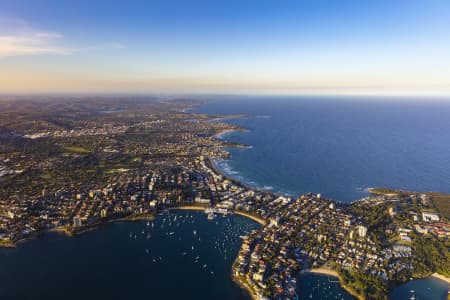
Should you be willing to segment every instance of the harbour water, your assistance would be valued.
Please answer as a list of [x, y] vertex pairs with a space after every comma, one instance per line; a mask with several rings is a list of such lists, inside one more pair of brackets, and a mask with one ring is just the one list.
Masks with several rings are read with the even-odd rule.
[[448, 290], [448, 285], [446, 282], [432, 278], [425, 278], [412, 281], [398, 287], [392, 291], [391, 295], [391, 299], [395, 300], [408, 299], [412, 295], [411, 291], [414, 290], [414, 295], [417, 300], [426, 300], [430, 299], [443, 300], [447, 300]]
[[257, 223], [241, 216], [218, 217], [213, 220], [207, 220], [207, 215], [202, 212], [180, 211], [173, 211], [168, 215], [160, 216], [146, 226], [148, 222], [124, 222], [111, 224], [75, 237], [68, 237], [52, 233], [45, 234], [42, 238], [29, 241], [14, 249], [0, 249], [0, 300], [46, 299], [175, 299], [196, 299], [249, 300], [249, 296], [231, 280], [231, 267], [241, 244], [240, 236], [260, 227]]
[[305, 300], [310, 299], [327, 299], [350, 300], [355, 299], [349, 294], [342, 289], [337, 278], [331, 276], [318, 274], [302, 274], [300, 277], [298, 293], [300, 298]]
[[[245, 113], [250, 117], [226, 121], [247, 127], [250, 131], [230, 133], [223, 138], [253, 146], [249, 149], [230, 149], [232, 156], [230, 160], [219, 162], [219, 166], [228, 174], [251, 185], [294, 195], [309, 191], [320, 192], [327, 196], [344, 201], [350, 201], [366, 195], [365, 188], [373, 186], [450, 192], [450, 187], [446, 179], [450, 177], [450, 130], [450, 104], [415, 102], [411, 103], [344, 100], [336, 102], [326, 99], [295, 101], [289, 98], [265, 99], [255, 104], [256, 99], [250, 98], [241, 99], [231, 98], [210, 102], [195, 110], [211, 114], [224, 114]], [[38, 239], [27, 242], [14, 249], [0, 248], [0, 299], [14, 300], [33, 299], [188, 299], [249, 300], [249, 296], [231, 280], [231, 267], [241, 244], [240, 237], [261, 225], [240, 216], [218, 217], [210, 221], [203, 212], [183, 211], [171, 211], [169, 215], [158, 216], [153, 222], [129, 222], [113, 223], [76, 237], [68, 237], [50, 232]], [[299, 286], [300, 299], [352, 299], [332, 277], [315, 274], [302, 275]], [[411, 282], [394, 290], [391, 295], [393, 300], [409, 299], [409, 290], [416, 289], [416, 299], [446, 299], [447, 285], [441, 281], [430, 278]]]

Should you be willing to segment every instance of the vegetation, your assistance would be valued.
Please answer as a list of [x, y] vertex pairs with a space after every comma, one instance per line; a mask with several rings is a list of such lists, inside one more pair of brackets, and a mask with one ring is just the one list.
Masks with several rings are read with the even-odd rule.
[[64, 147], [65, 150], [69, 152], [85, 154], [88, 153], [90, 153], [90, 151], [82, 147], [72, 146], [68, 146]]
[[345, 270], [340, 270], [340, 274], [342, 279], [343, 284], [358, 293], [364, 299], [372, 299], [383, 300], [388, 299], [388, 289], [381, 279], [375, 276], [366, 274], [363, 272], [356, 272]]
[[422, 195], [426, 195], [431, 201], [434, 208], [436, 209], [443, 220], [446, 221], [450, 220], [450, 194], [434, 192], [426, 192], [420, 193], [409, 191], [397, 190], [386, 188], [373, 188], [368, 190], [369, 192], [376, 195], [396, 196], [403, 197], [408, 197], [412, 195], [416, 196]]
[[441, 240], [428, 236], [415, 235], [413, 240], [412, 247], [414, 252], [415, 262], [415, 277], [421, 277], [429, 275], [436, 272], [449, 277], [450, 275], [450, 241], [446, 240]]
[[434, 206], [435, 206], [439, 213], [442, 218], [446, 220], [450, 220], [450, 196], [449, 194], [437, 193], [430, 193], [431, 199]]
[[390, 218], [386, 213], [389, 206], [387, 203], [371, 207], [370, 211], [364, 206], [358, 206], [356, 205], [352, 207], [353, 213], [363, 218], [364, 222], [367, 226], [370, 237], [373, 241], [380, 245], [384, 245], [388, 242], [388, 238], [386, 235], [386, 230], [391, 222]]

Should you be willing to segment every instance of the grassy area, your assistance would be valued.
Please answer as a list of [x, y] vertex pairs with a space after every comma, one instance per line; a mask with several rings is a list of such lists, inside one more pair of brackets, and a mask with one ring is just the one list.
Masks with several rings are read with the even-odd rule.
[[403, 192], [399, 190], [395, 190], [387, 188], [372, 188], [368, 189], [369, 193], [377, 195], [398, 195], [402, 193]]
[[398, 196], [415, 194], [416, 195], [424, 194], [428, 196], [431, 200], [434, 207], [439, 213], [440, 216], [445, 220], [450, 220], [450, 194], [441, 193], [435, 192], [414, 192], [410, 191], [396, 190], [385, 188], [374, 188], [369, 190], [369, 192], [376, 195], [388, 195], [386, 196], [396, 195]]
[[450, 220], [450, 196], [449, 194], [435, 193], [429, 193], [431, 197], [432, 201], [442, 218], [445, 218], [446, 220]]
[[67, 146], [63, 148], [65, 149], [65, 150], [69, 152], [76, 153], [90, 153], [90, 151], [82, 147], [71, 146]]

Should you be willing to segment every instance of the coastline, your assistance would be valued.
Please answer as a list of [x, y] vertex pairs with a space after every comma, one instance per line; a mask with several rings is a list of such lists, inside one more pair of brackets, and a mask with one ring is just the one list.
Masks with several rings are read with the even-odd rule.
[[237, 129], [225, 129], [221, 131], [222, 132], [217, 133], [211, 137], [218, 139], [223, 140], [224, 136], [225, 135], [232, 132], [237, 131], [241, 131]]
[[[70, 227], [57, 227], [46, 231], [53, 231], [62, 233], [68, 236], [79, 235], [83, 234], [92, 230], [97, 230], [99, 227], [113, 222], [151, 220], [157, 217], [152, 215], [147, 216], [139, 215], [130, 215], [128, 216], [109, 220], [95, 224], [90, 225], [75, 231], [70, 230]], [[343, 283], [342, 278], [336, 271], [325, 268], [314, 268], [312, 269], [304, 270], [303, 273], [312, 273], [328, 275], [338, 278], [341, 288], [357, 299], [364, 299], [358, 293]], [[268, 191], [266, 190], [249, 186], [245, 183], [226, 175], [224, 171], [220, 169], [214, 160], [207, 157], [207, 161], [214, 172], [220, 174], [234, 182], [253, 190]], [[259, 298], [253, 293], [251, 288], [245, 280], [245, 278], [242, 279], [232, 273], [233, 280], [250, 294], [253, 299]], [[167, 210], [181, 210], [204, 211], [207, 206], [189, 205], [167, 208]], [[264, 227], [268, 223], [263, 219], [258, 217], [241, 211], [233, 211], [234, 213], [250, 219], [258, 223]], [[40, 232], [15, 242], [8, 243], [4, 245], [0, 244], [0, 247], [16, 247], [18, 243], [22, 243], [35, 238], [39, 236]], [[225, 134], [237, 131], [242, 131], [245, 129], [225, 129], [212, 136], [215, 138], [222, 139]], [[450, 283], [450, 278], [444, 276], [437, 273], [435, 273], [430, 276], [449, 283]], [[223, 120], [227, 118], [218, 118], [218, 120]], [[281, 194], [272, 192], [270, 193], [282, 195]], [[373, 189], [369, 189], [370, 193]]]
[[362, 300], [364, 299], [361, 295], [351, 288], [344, 284], [342, 278], [339, 274], [339, 273], [331, 269], [320, 267], [319, 268], [307, 269], [300, 272], [303, 273], [309, 273], [326, 275], [338, 278], [340, 286], [348, 293], [352, 296], [357, 299]]
[[151, 214], [142, 214], [140, 215], [132, 215], [115, 219], [111, 219], [104, 222], [102, 222], [83, 227], [78, 230], [74, 231], [70, 230], [67, 226], [59, 226], [52, 228], [43, 230], [38, 232], [34, 232], [27, 237], [13, 242], [6, 242], [0, 243], [0, 248], [16, 248], [20, 245], [33, 240], [46, 233], [53, 232], [62, 234], [69, 237], [72, 237], [76, 235], [80, 235], [90, 231], [97, 230], [101, 226], [117, 222], [126, 222], [145, 221], [149, 221], [154, 220], [155, 216]]
[[258, 300], [258, 297], [251, 288], [238, 277], [233, 274], [235, 273], [232, 273], [232, 281], [236, 283], [241, 289], [247, 293], [252, 300]]
[[438, 279], [443, 281], [447, 283], [448, 284], [450, 284], [450, 278], [438, 273], [433, 273], [430, 277]]
[[177, 207], [172, 207], [168, 208], [169, 212], [171, 210], [192, 210], [199, 211], [203, 211], [208, 207], [200, 206], [181, 206]]
[[[355, 291], [343, 283], [342, 277], [335, 271], [330, 269], [322, 268], [313, 268], [315, 269], [310, 269], [305, 272], [301, 270], [302, 274], [307, 272], [332, 276], [338, 278], [340, 286], [348, 293], [353, 297], [359, 300], [364, 300], [364, 298]], [[248, 188], [259, 190], [265, 190], [249, 186], [245, 183], [235, 179], [229, 176], [223, 172], [214, 160], [208, 157], [209, 166], [215, 173], [220, 174], [241, 185]], [[253, 300], [257, 300], [259, 298], [254, 293], [250, 287], [246, 284], [237, 276], [236, 277], [233, 272], [232, 276], [233, 280], [242, 288], [248, 292]], [[235, 213], [251, 219], [257, 222], [264, 227], [267, 224], [265, 220], [248, 214], [240, 211], [235, 211]], [[225, 135], [230, 132], [239, 131], [238, 129], [227, 129], [222, 131], [217, 134], [213, 135], [214, 138], [222, 139], [223, 141]]]
[[243, 216], [252, 220], [258, 223], [263, 226], [265, 226], [267, 224], [265, 220], [249, 214], [244, 212], [238, 211], [233, 211], [235, 214]]

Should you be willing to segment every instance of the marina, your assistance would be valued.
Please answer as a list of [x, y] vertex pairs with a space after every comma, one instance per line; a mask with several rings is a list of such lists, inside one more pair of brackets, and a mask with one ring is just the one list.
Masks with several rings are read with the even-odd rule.
[[[249, 300], [249, 295], [231, 280], [231, 266], [238, 252], [241, 242], [240, 236], [247, 235], [253, 230], [258, 229], [260, 225], [246, 218], [236, 215], [208, 220], [208, 215], [201, 211], [189, 211], [175, 210], [159, 216], [152, 222], [120, 222], [112, 223], [74, 238], [47, 232], [42, 238], [31, 241], [24, 246], [14, 249], [0, 248], [0, 279], [3, 283], [0, 287], [0, 299], [27, 299], [36, 297], [48, 299], [60, 299], [61, 294], [66, 299], [96, 299], [100, 297], [110, 299], [141, 298], [150, 296], [155, 299], [227, 299]], [[175, 281], [178, 288], [172, 288]], [[25, 271], [31, 276], [23, 276]], [[23, 290], [23, 284], [29, 288]], [[82, 285], [85, 289], [77, 289]]]

